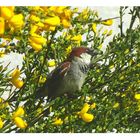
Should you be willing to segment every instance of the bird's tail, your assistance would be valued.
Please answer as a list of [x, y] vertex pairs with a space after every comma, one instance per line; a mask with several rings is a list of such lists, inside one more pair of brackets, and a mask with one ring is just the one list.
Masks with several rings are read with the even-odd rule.
[[35, 92], [35, 99], [40, 99], [46, 97], [44, 96], [48, 96], [48, 91], [47, 90], [44, 86], [40, 88]]

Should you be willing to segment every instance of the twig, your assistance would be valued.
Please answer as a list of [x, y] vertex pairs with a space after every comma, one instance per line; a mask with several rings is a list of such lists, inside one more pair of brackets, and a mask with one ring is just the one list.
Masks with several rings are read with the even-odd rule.
[[132, 13], [131, 12], [132, 15], [130, 24], [129, 29], [133, 29], [132, 28], [135, 22], [137, 15], [137, 9], [138, 8], [134, 7]]

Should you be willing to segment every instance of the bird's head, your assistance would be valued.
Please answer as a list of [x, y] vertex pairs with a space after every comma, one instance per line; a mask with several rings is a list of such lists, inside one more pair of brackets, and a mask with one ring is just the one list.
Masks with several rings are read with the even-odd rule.
[[88, 66], [90, 64], [92, 57], [93, 57], [99, 54], [99, 52], [95, 50], [91, 49], [93, 48], [81, 47], [76, 47], [75, 49], [74, 47], [70, 54], [68, 58], [68, 60], [72, 61], [73, 60], [81, 61], [87, 64]]

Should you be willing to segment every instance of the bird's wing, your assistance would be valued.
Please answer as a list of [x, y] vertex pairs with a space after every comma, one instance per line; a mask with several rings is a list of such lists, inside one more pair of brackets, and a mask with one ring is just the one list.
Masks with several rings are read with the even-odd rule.
[[47, 90], [45, 91], [47, 91], [48, 98], [54, 98], [52, 97], [57, 96], [58, 92], [58, 90], [59, 92], [61, 87], [62, 89], [61, 83], [62, 85], [63, 79], [67, 74], [68, 70], [69, 71], [71, 64], [71, 63], [67, 61], [68, 62], [64, 62], [60, 64], [49, 74], [45, 83], [44, 82], [43, 91]]
[[55, 79], [60, 78], [62, 78], [66, 75], [70, 68], [70, 64], [72, 64], [68, 61], [66, 62], [61, 63], [57, 68], [56, 66], [56, 70], [55, 68], [53, 72], [52, 70], [51, 77]]

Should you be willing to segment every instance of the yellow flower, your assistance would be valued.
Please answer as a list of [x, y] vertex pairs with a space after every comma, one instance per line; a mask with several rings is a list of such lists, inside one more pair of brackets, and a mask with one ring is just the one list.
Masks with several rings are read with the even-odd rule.
[[86, 19], [88, 18], [89, 14], [89, 9], [87, 8], [82, 11], [82, 15], [81, 15], [83, 19], [87, 20]]
[[104, 25], [111, 26], [113, 24], [113, 20], [111, 19], [107, 19], [109, 20], [105, 20], [100, 23]]
[[25, 129], [27, 127], [27, 123], [21, 118], [20, 117], [16, 117], [15, 119], [14, 117], [14, 122], [17, 126], [18, 127], [22, 129]]
[[50, 26], [49, 29], [51, 31], [55, 31], [56, 27], [54, 26]]
[[29, 19], [32, 21], [37, 22], [41, 21], [40, 20], [40, 18], [35, 15], [30, 15]]
[[5, 30], [5, 22], [3, 17], [0, 17], [0, 35], [4, 34]]
[[33, 41], [30, 41], [30, 46], [37, 52], [41, 50], [42, 50], [42, 45], [34, 43]]
[[18, 79], [20, 75], [20, 70], [17, 68], [12, 72], [11, 77], [12, 75], [12, 79]]
[[24, 115], [25, 112], [24, 111], [23, 107], [18, 107], [16, 111], [13, 113], [12, 117], [13, 119], [17, 117], [19, 117], [23, 115]]
[[3, 127], [4, 123], [1, 119], [0, 117], [0, 129]]
[[119, 103], [118, 102], [114, 104], [113, 107], [114, 108], [118, 108], [119, 107]]
[[71, 25], [70, 21], [69, 21], [66, 19], [62, 19], [62, 24], [64, 27], [65, 28], [69, 28]]
[[10, 25], [14, 28], [16, 29], [20, 29], [22, 27], [24, 23], [23, 19], [23, 15], [21, 14], [16, 14], [18, 15], [14, 15], [9, 21]]
[[70, 19], [72, 15], [72, 11], [69, 9], [65, 9], [64, 12], [64, 16], [66, 19]]
[[95, 23], [92, 24], [92, 29], [95, 34], [96, 34], [97, 30], [97, 24]]
[[23, 86], [24, 82], [23, 81], [18, 79], [20, 75], [20, 70], [17, 68], [12, 72], [11, 77], [12, 77], [11, 80], [12, 84], [17, 88], [21, 88]]
[[5, 56], [5, 52], [4, 51], [0, 51], [0, 58]]
[[53, 16], [55, 17], [51, 17], [44, 20], [44, 23], [49, 25], [54, 26], [60, 25], [60, 18], [57, 16]]
[[34, 33], [30, 35], [32, 36], [29, 37], [29, 40], [35, 43], [40, 45], [44, 45], [46, 42], [46, 38], [43, 37]]
[[63, 13], [65, 8], [67, 7], [65, 6], [57, 6], [54, 10], [56, 14], [62, 14]]
[[41, 22], [37, 22], [39, 23], [36, 23], [36, 27], [37, 26], [41, 28], [45, 27], [43, 26], [45, 25]]
[[34, 11], [36, 11], [40, 10], [40, 6], [31, 6], [30, 8]]
[[140, 100], [140, 94], [135, 94], [134, 98], [137, 100]]
[[87, 103], [85, 103], [81, 111], [80, 110], [80, 114], [81, 114], [88, 113], [86, 112], [90, 109], [90, 105]]
[[53, 60], [49, 60], [48, 63], [48, 67], [52, 67], [56, 66], [55, 60], [51, 59]]
[[40, 10], [43, 10], [43, 12], [48, 12], [49, 8], [46, 6], [42, 6], [41, 5]]
[[71, 53], [72, 49], [72, 46], [70, 44], [66, 49], [66, 53], [67, 55]]
[[14, 15], [13, 11], [11, 11], [8, 7], [2, 6], [4, 7], [0, 7], [0, 16], [7, 20], [9, 19]]
[[77, 35], [71, 38], [72, 41], [81, 41], [82, 39], [82, 35], [80, 34], [78, 35]]
[[51, 26], [46, 24], [45, 26], [44, 24], [44, 30], [53, 31], [55, 31], [56, 27], [57, 26]]
[[54, 15], [55, 15], [56, 11], [58, 10], [57, 7], [58, 6], [52, 6], [48, 8], [44, 7], [45, 8], [42, 7], [45, 11], [46, 12], [50, 11], [49, 12], [51, 11], [51, 14]]
[[15, 6], [7, 6], [7, 8], [13, 12], [14, 12]]
[[94, 118], [94, 116], [93, 115], [88, 113], [85, 113], [81, 115], [81, 117], [83, 120], [83, 121], [87, 122], [91, 122]]
[[13, 85], [17, 88], [21, 88], [23, 86], [24, 82], [22, 80], [16, 79], [12, 79], [11, 81]]
[[37, 25], [31, 25], [30, 34], [33, 34], [37, 31], [38, 27]]
[[92, 103], [94, 104], [91, 104], [90, 108], [93, 109], [97, 108], [96, 107], [96, 103]]
[[61, 118], [57, 119], [55, 119], [54, 123], [53, 121], [53, 125], [54, 125], [58, 126], [63, 124], [63, 120], [62, 122]]

